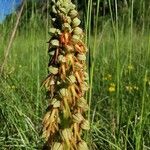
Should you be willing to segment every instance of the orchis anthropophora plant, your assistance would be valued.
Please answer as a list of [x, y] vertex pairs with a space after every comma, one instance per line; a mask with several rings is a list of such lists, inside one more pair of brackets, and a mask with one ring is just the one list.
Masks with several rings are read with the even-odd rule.
[[49, 66], [49, 76], [45, 79], [44, 84], [47, 90], [49, 101], [49, 105], [47, 109], [47, 112], [43, 120], [43, 135], [46, 140], [46, 144], [49, 150], [88, 150], [88, 147], [85, 141], [82, 139], [83, 135], [83, 130], [89, 130], [90, 126], [88, 120], [85, 119], [85, 113], [88, 109], [88, 104], [84, 97], [85, 93], [88, 89], [88, 83], [87, 85], [88, 75], [86, 69], [86, 55], [87, 49], [83, 41], [83, 30], [79, 26], [81, 22], [78, 17], [78, 13], [74, 4], [69, 0], [52, 0], [52, 11], [51, 13], [53, 28], [50, 29], [51, 37], [49, 43], [49, 53], [50, 57]]

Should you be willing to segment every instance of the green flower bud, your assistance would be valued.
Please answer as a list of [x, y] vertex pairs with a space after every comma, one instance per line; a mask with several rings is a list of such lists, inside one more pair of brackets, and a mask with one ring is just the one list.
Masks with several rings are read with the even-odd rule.
[[53, 105], [53, 108], [59, 108], [60, 106], [60, 101], [54, 98], [54, 99], [51, 100], [51, 105]]
[[57, 85], [60, 85], [62, 83], [59, 81], [57, 81]]
[[87, 100], [82, 97], [78, 100], [77, 105], [77, 106], [81, 108], [85, 111], [87, 111], [89, 107], [88, 108]]
[[66, 18], [68, 24], [71, 24], [71, 20], [72, 21], [70, 17], [68, 15]]
[[56, 3], [56, 0], [52, 0], [53, 3]]
[[67, 14], [67, 10], [65, 8], [61, 7], [59, 9], [62, 13], [66, 15]]
[[61, 97], [67, 97], [68, 95], [68, 90], [64, 88], [60, 89], [59, 93]]
[[81, 87], [82, 91], [87, 91], [89, 88], [88, 84], [85, 82], [81, 84]]
[[55, 6], [52, 6], [52, 12], [56, 14], [57, 14], [57, 11]]
[[71, 3], [69, 7], [70, 7], [71, 10], [73, 10], [77, 7], [75, 5]]
[[59, 55], [58, 60], [59, 62], [64, 63], [66, 62], [66, 58], [62, 55]]
[[61, 31], [58, 29], [57, 28], [56, 33], [59, 35], [61, 35]]
[[71, 28], [71, 27], [69, 23], [64, 23], [62, 26], [63, 31], [64, 30], [68, 30], [70, 33], [72, 29]]
[[69, 15], [71, 18], [75, 18], [78, 14], [78, 12], [77, 11], [73, 9], [73, 10], [70, 11]]
[[51, 51], [52, 52], [48, 52], [50, 53], [48, 54], [53, 56], [55, 53], [55, 51]]
[[68, 81], [72, 84], [76, 82], [76, 79], [74, 75], [70, 75], [68, 78]]
[[52, 18], [53, 23], [55, 20], [56, 22], [56, 18]]
[[58, 73], [58, 68], [51, 66], [49, 68], [49, 72], [55, 75]]
[[77, 17], [73, 19], [72, 23], [73, 27], [75, 27], [79, 26], [81, 22], [80, 19], [78, 19]]
[[53, 34], [57, 34], [60, 35], [61, 33], [62, 32], [58, 29], [54, 28], [50, 28], [49, 32]]
[[72, 40], [74, 43], [78, 43], [80, 39], [80, 36], [76, 35], [74, 35], [72, 36]]
[[86, 55], [84, 54], [78, 54], [77, 57], [80, 61], [85, 61], [86, 59]]
[[72, 133], [71, 129], [67, 128], [68, 129], [64, 129], [62, 132], [62, 136], [65, 141], [69, 146], [70, 143], [71, 138], [72, 140]]
[[89, 76], [87, 72], [84, 72], [84, 80], [87, 80], [85, 81], [89, 80]]
[[54, 32], [55, 34], [57, 29], [55, 28], [50, 28], [49, 32], [54, 34]]
[[50, 85], [54, 85], [55, 84], [54, 80], [51, 80], [50, 83]]
[[59, 0], [58, 0], [56, 4], [57, 7], [60, 7], [62, 2]]
[[84, 120], [81, 125], [81, 128], [85, 130], [89, 130], [90, 128], [90, 124], [88, 120]]
[[73, 117], [73, 122], [77, 123], [81, 123], [84, 119], [82, 115], [80, 114], [82, 113], [78, 113], [76, 114], [75, 114], [71, 117]]
[[75, 30], [73, 31], [75, 35], [81, 35], [83, 32], [81, 28], [77, 27], [73, 29]]
[[53, 46], [57, 46], [55, 47], [59, 46], [59, 40], [55, 39], [53, 40], [51, 40], [51, 45]]

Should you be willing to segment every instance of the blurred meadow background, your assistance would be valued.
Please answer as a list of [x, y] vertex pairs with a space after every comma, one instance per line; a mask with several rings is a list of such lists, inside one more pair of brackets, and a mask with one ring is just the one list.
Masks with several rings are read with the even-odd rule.
[[[87, 60], [89, 75], [89, 83], [90, 89], [86, 96], [90, 105], [90, 109], [88, 113], [88, 117], [91, 122], [91, 129], [85, 137], [89, 144], [91, 150], [150, 150], [150, 0], [74, 0], [80, 13], [80, 17], [82, 20], [82, 26], [85, 32], [85, 38], [89, 51], [87, 56]], [[42, 127], [41, 122], [47, 106], [47, 102], [45, 99], [45, 90], [41, 87], [41, 83], [47, 75], [48, 55], [47, 51], [48, 47], [47, 41], [50, 39], [49, 30], [51, 26], [50, 12], [51, 8], [51, 0], [29, 0], [24, 3], [20, 19], [20, 21], [18, 16], [22, 7], [22, 3], [18, 2], [13, 13], [6, 13], [8, 14], [5, 20], [1, 16], [0, 33], [0, 65], [1, 69], [0, 84], [0, 150], [40, 150], [43, 143], [41, 136], [41, 131]], [[4, 0], [0, 0], [1, 5]], [[17, 20], [19, 21], [16, 29]], [[12, 39], [12, 44], [10, 44]]]

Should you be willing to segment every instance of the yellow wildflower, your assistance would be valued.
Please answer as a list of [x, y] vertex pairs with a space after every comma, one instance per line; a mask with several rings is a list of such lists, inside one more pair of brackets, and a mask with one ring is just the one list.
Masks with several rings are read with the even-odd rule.
[[114, 83], [111, 83], [108, 89], [109, 92], [111, 93], [116, 91], [116, 87]]

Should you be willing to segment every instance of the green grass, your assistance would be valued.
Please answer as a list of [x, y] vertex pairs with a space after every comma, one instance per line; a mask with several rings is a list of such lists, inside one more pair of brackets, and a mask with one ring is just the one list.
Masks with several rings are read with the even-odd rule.
[[[127, 15], [120, 18], [115, 23], [115, 18], [100, 18], [97, 11], [95, 32], [91, 34], [90, 32], [94, 30], [92, 28], [87, 22], [87, 43], [90, 48], [90, 59], [89, 63], [90, 81], [89, 83], [91, 88], [88, 97], [90, 105], [89, 118], [91, 122], [91, 129], [88, 135], [87, 139], [92, 150], [150, 150], [150, 144], [150, 80], [150, 32], [149, 25], [144, 22], [141, 28], [138, 28], [136, 24], [133, 23], [132, 8]], [[40, 84], [47, 74], [47, 64], [48, 60], [47, 53], [47, 42], [49, 37], [47, 33], [48, 29], [47, 22], [40, 22], [40, 18], [35, 15], [27, 22], [21, 23], [9, 54], [7, 65], [5, 67], [4, 75], [0, 77], [0, 149], [5, 150], [9, 149], [14, 150], [30, 150], [41, 149], [42, 144], [41, 133], [42, 126], [41, 125], [43, 115], [47, 106], [47, 103], [45, 99], [45, 91], [41, 89]], [[0, 26], [0, 42], [0, 64], [2, 64], [4, 56], [4, 50], [8, 44], [11, 31], [15, 21], [13, 18], [10, 22]], [[89, 4], [88, 22], [91, 20], [90, 17], [91, 9]], [[100, 19], [101, 24], [97, 24]]]

